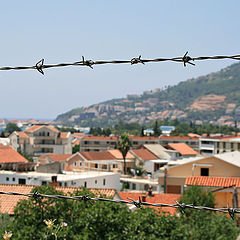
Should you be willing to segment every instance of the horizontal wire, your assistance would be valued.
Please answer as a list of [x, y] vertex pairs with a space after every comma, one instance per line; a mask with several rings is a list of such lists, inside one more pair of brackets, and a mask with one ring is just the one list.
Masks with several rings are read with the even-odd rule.
[[43, 69], [54, 68], [62, 67], [75, 66], [87, 66], [93, 69], [93, 65], [114, 64], [132, 64], [130, 65], [141, 63], [143, 64], [153, 62], [167, 62], [165, 61], [179, 62], [184, 64], [185, 67], [187, 63], [188, 64], [195, 65], [192, 61], [212, 60], [223, 59], [227, 59], [240, 60], [240, 54], [236, 55], [224, 56], [226, 55], [211, 56], [207, 56], [193, 57], [187, 56], [188, 52], [187, 51], [183, 57], [164, 58], [146, 59], [141, 59], [141, 54], [140, 56], [136, 58], [132, 58], [131, 60], [99, 60], [95, 61], [91, 60], [85, 60], [83, 56], [82, 57], [82, 61], [80, 61], [69, 63], [48, 64], [44, 64], [44, 59], [40, 60], [38, 63], [33, 66], [23, 66], [13, 67], [9, 66], [5, 67], [0, 67], [0, 71], [11, 70], [18, 70], [35, 69], [39, 71], [40, 73], [44, 74]]
[[0, 191], [0, 194], [11, 195], [15, 195], [28, 197], [32, 197], [36, 199], [39, 198], [46, 198], [72, 200], [82, 201], [86, 202], [91, 200], [92, 201], [99, 201], [106, 202], [119, 203], [135, 205], [137, 208], [141, 208], [143, 206], [164, 207], [171, 207], [177, 209], [183, 210], [183, 213], [186, 208], [190, 209], [203, 210], [218, 212], [227, 213], [232, 217], [230, 218], [234, 219], [234, 214], [236, 213], [240, 213], [240, 209], [238, 208], [214, 208], [202, 206], [196, 206], [192, 204], [178, 203], [176, 200], [176, 204], [155, 203], [143, 202], [141, 200], [139, 196], [139, 200], [135, 200], [128, 198], [132, 201], [121, 200], [117, 200], [105, 198], [93, 197], [89, 197], [88, 195], [76, 196], [54, 195], [41, 194], [37, 192], [33, 193], [26, 193], [8, 192]]

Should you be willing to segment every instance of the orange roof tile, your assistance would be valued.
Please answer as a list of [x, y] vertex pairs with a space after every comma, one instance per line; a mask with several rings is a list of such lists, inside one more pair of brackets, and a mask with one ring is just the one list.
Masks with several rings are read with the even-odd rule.
[[158, 140], [159, 138], [158, 137], [154, 137], [142, 136], [144, 137], [136, 136], [129, 136], [128, 138], [132, 140], [136, 139], [137, 140]]
[[3, 146], [5, 145], [0, 144], [0, 163], [12, 163], [23, 162], [27, 162], [29, 161], [22, 156], [22, 155], [15, 151], [12, 147], [8, 146]]
[[169, 139], [184, 140], [197, 140], [200, 138], [198, 137], [194, 137], [180, 136], [160, 136], [160, 139]]
[[143, 160], [154, 160], [159, 159], [158, 157], [153, 154], [153, 153], [146, 149], [135, 149], [131, 150], [131, 151]]
[[85, 136], [81, 139], [88, 140], [118, 140], [118, 138], [117, 137], [113, 137], [99, 136]]
[[168, 145], [175, 150], [176, 150], [182, 155], [198, 155], [198, 152], [197, 152], [186, 144], [184, 143], [169, 143]]
[[39, 129], [43, 127], [46, 127], [51, 130], [57, 133], [60, 131], [55, 128], [49, 125], [35, 125], [33, 126], [26, 129], [25, 128], [25, 132], [34, 132]]
[[[14, 209], [19, 201], [24, 199], [28, 199], [29, 198], [24, 196], [10, 195], [6, 195], [0, 194], [0, 213], [3, 213], [14, 214]], [[27, 185], [14, 185], [0, 184], [0, 191], [7, 192], [28, 193], [30, 193], [34, 187], [38, 187], [37, 186]], [[116, 190], [112, 189], [93, 189], [91, 188], [87, 190], [89, 190], [98, 197], [101, 195], [105, 195], [107, 197], [114, 197]], [[61, 191], [65, 194], [72, 193], [77, 190], [81, 190], [80, 188], [68, 187], [56, 187], [56, 190]]]
[[116, 159], [111, 153], [107, 152], [80, 152], [81, 155], [88, 160], [116, 160]]
[[68, 158], [72, 156], [72, 154], [46, 154], [41, 157], [43, 158], [48, 157], [54, 161], [56, 162], [60, 162], [67, 161]]
[[[141, 200], [143, 195], [147, 196], [146, 197], [146, 201], [144, 202], [153, 203], [157, 203], [172, 204], [176, 204], [175, 200], [180, 200], [178, 199], [182, 196], [179, 194], [153, 194], [152, 198], [148, 195], [141, 193], [122, 192], [118, 192], [118, 194], [122, 200], [129, 201], [128, 197], [134, 200], [138, 200], [140, 195]], [[162, 212], [168, 212], [172, 215], [174, 215], [177, 213], [175, 208], [167, 207], [158, 208], [153, 206], [150, 207], [153, 208]]]
[[186, 178], [185, 185], [196, 185], [200, 186], [217, 187], [226, 187], [233, 186], [240, 187], [240, 177], [217, 177], [199, 176], [192, 176]]
[[[109, 150], [106, 150], [113, 155], [116, 159], [123, 159], [122, 154], [118, 149], [113, 149]], [[126, 156], [126, 159], [134, 159], [135, 157], [136, 156], [132, 155], [129, 151]]]
[[17, 135], [21, 138], [29, 138], [29, 136], [24, 132], [20, 131], [16, 131]]

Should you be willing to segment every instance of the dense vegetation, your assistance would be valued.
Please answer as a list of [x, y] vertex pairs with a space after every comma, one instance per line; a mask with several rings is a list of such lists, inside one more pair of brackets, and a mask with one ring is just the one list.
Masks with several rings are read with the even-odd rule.
[[[130, 212], [127, 206], [119, 204], [96, 201], [92, 205], [88, 202], [68, 200], [46, 199], [31, 199], [21, 201], [15, 209], [15, 216], [10, 220], [4, 217], [4, 224], [0, 226], [1, 234], [5, 231], [12, 231], [12, 239], [26, 240], [29, 239], [87, 239], [106, 240], [104, 239], [135, 240], [149, 239], [151, 240], [160, 239], [187, 240], [192, 239], [197, 240], [236, 239], [240, 231], [235, 222], [223, 215], [207, 211], [189, 210], [184, 214], [180, 212], [180, 216], [173, 216], [166, 214], [159, 214], [149, 207]], [[190, 203], [212, 207], [214, 204], [214, 199], [211, 193], [204, 193], [198, 188], [194, 188], [187, 191], [182, 197], [181, 202]], [[33, 192], [37, 192], [47, 194], [64, 194], [49, 186], [33, 188]], [[94, 195], [86, 190], [84, 190], [74, 192], [74, 195], [80, 195], [87, 194], [92, 197]]]

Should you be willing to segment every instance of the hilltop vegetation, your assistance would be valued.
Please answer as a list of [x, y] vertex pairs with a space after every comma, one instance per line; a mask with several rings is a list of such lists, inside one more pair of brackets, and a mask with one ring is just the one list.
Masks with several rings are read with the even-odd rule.
[[145, 91], [140, 95], [133, 94], [121, 99], [116, 99], [110, 100], [84, 108], [77, 108], [58, 116], [56, 121], [70, 125], [77, 124], [83, 126], [98, 127], [107, 127], [112, 126], [117, 123], [119, 119], [128, 122], [137, 122], [141, 124], [149, 123], [157, 119], [163, 119], [167, 118], [172, 119], [180, 119], [188, 121], [193, 121], [200, 124], [205, 123], [225, 124], [233, 125], [236, 118], [238, 119], [240, 115], [240, 62], [230, 66], [215, 73], [181, 82], [175, 86], [170, 86], [160, 89], [158, 88], [152, 91]]

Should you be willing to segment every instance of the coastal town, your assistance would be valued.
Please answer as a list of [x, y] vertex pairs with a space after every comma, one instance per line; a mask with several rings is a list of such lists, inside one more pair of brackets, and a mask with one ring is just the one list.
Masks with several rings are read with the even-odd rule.
[[[56, 122], [31, 120], [5, 120], [1, 119], [2, 134], [9, 123], [18, 126], [20, 130], [0, 136], [0, 191], [20, 191], [24, 189], [29, 193], [34, 186], [50, 185], [62, 189], [75, 189], [80, 188], [97, 189], [106, 193], [110, 193], [113, 198], [125, 200], [129, 197], [136, 199], [140, 198], [151, 203], [161, 201], [167, 204], [174, 204], [188, 187], [194, 185], [213, 191], [220, 189], [216, 194], [216, 207], [225, 208], [229, 205], [234, 207], [238, 207], [239, 202], [230, 201], [233, 197], [235, 192], [240, 188], [240, 136], [219, 134], [201, 135], [190, 133], [186, 136], [171, 136], [174, 127], [169, 126], [158, 136], [128, 136], [131, 146], [124, 157], [121, 151], [120, 144], [122, 135], [94, 136], [85, 131], [65, 132], [58, 130]], [[1, 205], [1, 213], [12, 214], [17, 201], [13, 202], [9, 207], [9, 201], [4, 200]], [[163, 209], [174, 215], [176, 210], [170, 208]], [[0, 195], [1, 200], [12, 197]], [[76, 147], [77, 151], [73, 151]]]

